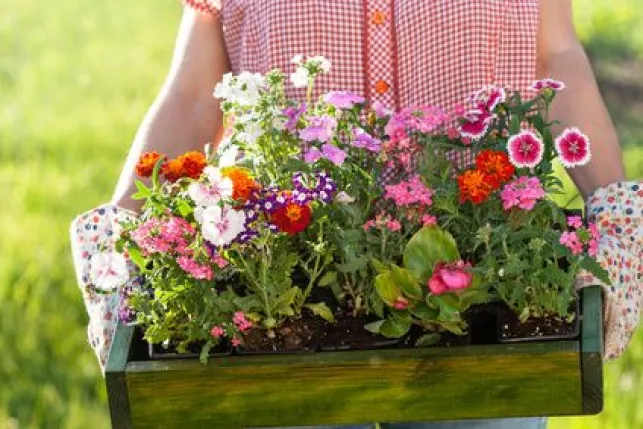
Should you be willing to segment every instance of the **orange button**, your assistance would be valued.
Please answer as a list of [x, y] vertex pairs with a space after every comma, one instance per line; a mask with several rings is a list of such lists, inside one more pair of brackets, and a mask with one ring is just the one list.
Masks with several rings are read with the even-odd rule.
[[383, 24], [386, 20], [386, 13], [380, 10], [375, 10], [372, 14], [371, 19], [372, 23], [376, 25], [380, 25]]
[[389, 90], [389, 86], [385, 81], [381, 80], [379, 80], [375, 85], [375, 90], [378, 94], [382, 94], [388, 91]]

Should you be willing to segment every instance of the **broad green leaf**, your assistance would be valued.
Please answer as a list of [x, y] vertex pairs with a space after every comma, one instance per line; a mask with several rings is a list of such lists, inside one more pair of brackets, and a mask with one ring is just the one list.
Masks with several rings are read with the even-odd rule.
[[380, 334], [387, 338], [399, 338], [403, 336], [411, 329], [412, 323], [409, 321], [404, 320], [386, 319], [382, 324], [380, 328]]
[[418, 281], [409, 271], [399, 267], [396, 265], [391, 265], [391, 273], [393, 280], [398, 287], [405, 293], [407, 297], [419, 300], [423, 299], [424, 293]]
[[321, 317], [325, 320], [329, 322], [334, 322], [334, 316], [332, 312], [325, 303], [309, 303], [304, 306], [309, 309], [316, 315]]
[[318, 285], [322, 287], [325, 287], [337, 282], [337, 272], [333, 271], [329, 271], [319, 280]]
[[412, 315], [419, 319], [423, 321], [436, 321], [439, 315], [439, 311], [436, 309], [430, 307], [424, 303], [421, 303], [414, 306], [410, 311]]
[[462, 330], [462, 326], [458, 323], [441, 323], [441, 326], [445, 329], [454, 334], [460, 336], [465, 334], [466, 333]]
[[390, 271], [389, 267], [383, 263], [376, 259], [372, 259], [371, 262], [376, 271], [380, 274]]
[[145, 272], [147, 268], [147, 262], [137, 247], [129, 247], [127, 250], [130, 258], [139, 268], [141, 270]]
[[448, 262], [456, 261], [460, 259], [457, 245], [454, 238], [448, 232], [436, 227], [424, 227], [409, 240], [404, 253], [404, 266], [422, 283], [426, 283], [429, 279], [432, 272], [436, 264], [441, 261]]
[[392, 307], [400, 296], [400, 292], [398, 288], [395, 284], [392, 278], [392, 274], [389, 272], [378, 275], [375, 280], [375, 287], [378, 294], [384, 303]]
[[598, 279], [607, 285], [611, 285], [611, 281], [608, 273], [597, 261], [589, 257], [585, 257], [581, 259], [580, 266], [584, 269], [592, 274]]
[[416, 347], [428, 347], [434, 345], [440, 341], [441, 335], [438, 333], [429, 333], [424, 335], [419, 338], [418, 339], [415, 344]]
[[378, 320], [380, 321], [373, 322], [365, 325], [364, 327], [366, 330], [375, 334], [380, 334], [380, 331], [382, 326], [386, 320]]

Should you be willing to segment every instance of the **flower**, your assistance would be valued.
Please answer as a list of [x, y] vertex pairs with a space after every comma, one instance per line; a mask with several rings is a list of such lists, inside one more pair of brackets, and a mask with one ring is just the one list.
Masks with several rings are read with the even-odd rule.
[[363, 148], [371, 152], [378, 153], [381, 149], [381, 140], [378, 139], [372, 136], [362, 129], [360, 128], [353, 128], [353, 135], [355, 140], [352, 143], [353, 146], [359, 148]]
[[344, 191], [340, 192], [339, 192], [335, 198], [335, 201], [340, 204], [349, 204], [353, 203], [357, 200], [356, 199], [345, 192]]
[[306, 67], [300, 65], [297, 67], [295, 72], [290, 75], [290, 80], [295, 88], [304, 88], [308, 86], [310, 78], [310, 73]]
[[486, 135], [492, 122], [495, 118], [495, 115], [487, 111], [479, 110], [474, 110], [466, 114], [465, 121], [460, 126], [458, 131], [462, 137], [468, 138], [476, 142]]
[[484, 172], [477, 170], [469, 170], [458, 176], [458, 185], [460, 192], [460, 202], [470, 201], [475, 204], [480, 204], [487, 200], [494, 188], [493, 186], [493, 182]]
[[555, 141], [555, 147], [562, 164], [567, 168], [586, 165], [591, 160], [590, 139], [577, 128], [567, 128]]
[[197, 206], [210, 206], [218, 204], [223, 199], [233, 197], [233, 181], [228, 177], [224, 177], [218, 168], [212, 166], [208, 166], [203, 170], [208, 180], [209, 184], [199, 183], [198, 182], [192, 183], [188, 186], [188, 194]]
[[231, 340], [231, 344], [233, 347], [237, 347], [241, 345], [241, 340], [235, 337]]
[[545, 79], [539, 80], [535, 82], [531, 85], [530, 89], [534, 91], [541, 91], [547, 89], [557, 92], [562, 91], [567, 88], [563, 82], [554, 80], [549, 78]]
[[244, 313], [242, 312], [236, 312], [233, 318], [233, 322], [239, 330], [242, 333], [252, 328], [253, 324], [253, 323], [247, 320]]
[[163, 219], [151, 218], [140, 224], [130, 234], [131, 238], [142, 250], [144, 254], [148, 255], [156, 253], [170, 253], [180, 255], [190, 255], [192, 251], [189, 248], [189, 244], [192, 242], [195, 231], [194, 227], [184, 219], [179, 217], [172, 217], [168, 219]]
[[384, 118], [392, 115], [393, 114], [393, 110], [389, 109], [380, 102], [379, 101], [375, 101], [372, 106], [373, 111], [374, 111], [377, 118]]
[[502, 184], [509, 180], [513, 176], [515, 171], [514, 167], [511, 163], [507, 154], [501, 151], [483, 150], [476, 157], [476, 168], [486, 174], [491, 180], [494, 188], [498, 188]]
[[406, 310], [410, 305], [409, 300], [403, 297], [398, 297], [395, 302], [394, 301], [393, 307], [398, 310]]
[[347, 156], [346, 152], [334, 145], [327, 143], [322, 146], [322, 152], [326, 159], [327, 159], [337, 166], [341, 166], [344, 162]]
[[328, 142], [332, 136], [337, 126], [337, 122], [333, 117], [326, 115], [319, 117], [313, 117], [309, 118], [309, 125], [301, 131], [299, 135], [302, 140], [309, 142], [316, 140], [324, 142]]
[[306, 229], [310, 223], [312, 216], [312, 211], [309, 205], [300, 205], [293, 202], [289, 202], [283, 207], [278, 208], [271, 216], [271, 220], [281, 232], [293, 235], [300, 233]]
[[222, 81], [218, 83], [215, 87], [213, 94], [215, 98], [220, 98], [232, 103], [236, 103], [243, 107], [251, 107], [257, 104], [261, 96], [261, 91], [266, 85], [265, 79], [261, 74], [245, 71], [236, 76], [231, 73], [226, 73], [223, 77]]
[[204, 239], [216, 246], [224, 246], [230, 244], [240, 234], [245, 230], [246, 216], [244, 212], [229, 208], [223, 208], [219, 206], [211, 206], [204, 209], [201, 214], [202, 222], [202, 232]]
[[432, 275], [428, 282], [428, 287], [432, 294], [439, 295], [449, 292], [465, 289], [471, 285], [473, 278], [471, 271], [470, 273], [471, 264], [461, 260], [454, 263], [448, 263], [440, 262], [436, 264]]
[[567, 220], [568, 225], [572, 227], [577, 229], [583, 227], [583, 222], [581, 217], [579, 216], [569, 216], [568, 215]]
[[349, 91], [331, 91], [323, 97], [324, 101], [338, 109], [349, 109], [353, 108], [357, 104], [361, 104], [365, 102], [365, 98]]
[[218, 339], [225, 336], [226, 334], [225, 330], [221, 327], [219, 326], [215, 326], [211, 329], [210, 333], [213, 338]]
[[320, 150], [315, 147], [311, 147], [304, 155], [304, 161], [307, 163], [311, 164], [316, 162], [320, 159], [323, 158], [323, 154]]
[[542, 161], [545, 150], [545, 146], [542, 140], [534, 133], [530, 131], [524, 131], [519, 134], [511, 137], [508, 142], [508, 150], [510, 162], [516, 167], [521, 168], [532, 168], [537, 166]]
[[537, 201], [544, 198], [546, 194], [538, 177], [532, 177], [522, 176], [506, 185], [505, 186], [500, 194], [504, 210], [509, 210], [513, 207], [518, 207], [524, 210], [529, 211], [533, 209]]
[[574, 255], [582, 254], [583, 250], [583, 246], [581, 240], [576, 232], [570, 232], [564, 231], [561, 235], [559, 242], [563, 245], [570, 249]]
[[403, 181], [395, 185], [386, 185], [385, 199], [392, 199], [398, 207], [407, 207], [411, 205], [418, 204], [422, 206], [427, 207], [432, 205], [432, 197], [435, 193], [434, 190], [426, 186], [419, 175], [415, 175], [408, 181]]
[[423, 226], [428, 226], [437, 225], [437, 219], [435, 216], [426, 214], [424, 215], [423, 215], [421, 219]]
[[203, 171], [207, 164], [205, 156], [202, 152], [192, 151], [184, 154], [164, 164], [161, 171], [167, 180], [173, 183], [182, 178], [188, 177], [186, 178], [198, 179]]
[[291, 106], [286, 108], [283, 113], [288, 119], [284, 125], [285, 129], [291, 132], [295, 131], [300, 118], [305, 113], [307, 109], [307, 105], [304, 103], [300, 103], [299, 107]]
[[90, 262], [90, 271], [89, 275], [91, 283], [96, 289], [104, 291], [111, 291], [121, 286], [127, 282], [129, 278], [129, 273], [126, 260], [123, 254], [111, 251], [113, 252], [102, 252], [94, 256]]
[[155, 166], [160, 159], [166, 160], [166, 156], [158, 153], [154, 151], [150, 152], [147, 152], [141, 155], [135, 169], [138, 176], [144, 178], [150, 177], [152, 174]]
[[237, 201], [246, 202], [255, 190], [259, 189], [259, 185], [254, 181], [249, 171], [243, 168], [237, 167], [229, 167], [224, 169], [223, 170], [223, 176], [231, 180], [233, 189], [232, 198]]
[[185, 256], [180, 256], [176, 261], [181, 268], [186, 272], [196, 279], [203, 280], [211, 280], [213, 277], [213, 273], [212, 268], [206, 265], [202, 265], [193, 259], [189, 257]]
[[506, 101], [506, 90], [498, 86], [490, 85], [484, 87], [473, 95], [472, 100], [479, 108], [482, 108], [488, 112], [494, 111], [498, 105]]
[[224, 139], [226, 140], [222, 140], [217, 150], [219, 157], [219, 168], [231, 167], [235, 165], [239, 154], [239, 147], [235, 145], [229, 143], [229, 139]]
[[386, 228], [393, 232], [397, 232], [401, 230], [402, 226], [400, 222], [397, 220], [394, 219], [386, 221]]

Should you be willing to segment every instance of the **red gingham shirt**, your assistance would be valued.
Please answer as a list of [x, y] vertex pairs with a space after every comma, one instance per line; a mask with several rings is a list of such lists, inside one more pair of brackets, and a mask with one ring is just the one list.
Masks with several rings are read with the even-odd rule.
[[[214, 14], [220, 19], [233, 74], [245, 71], [264, 73], [277, 67], [287, 72], [295, 71], [290, 61], [297, 53], [307, 56], [322, 55], [332, 61], [331, 73], [317, 80], [317, 93], [333, 90], [353, 91], [395, 109], [407, 106], [430, 104], [449, 110], [484, 85], [493, 84], [505, 85], [523, 91], [536, 79], [536, 47], [539, 16], [539, 0], [183, 0], [189, 5], [203, 12]], [[303, 99], [305, 90], [289, 87], [288, 96]]]

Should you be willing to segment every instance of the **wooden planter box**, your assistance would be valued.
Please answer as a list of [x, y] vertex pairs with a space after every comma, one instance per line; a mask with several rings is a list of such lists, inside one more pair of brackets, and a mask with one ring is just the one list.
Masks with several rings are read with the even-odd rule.
[[211, 359], [206, 366], [193, 359], [146, 361], [144, 344], [134, 336], [134, 328], [122, 326], [118, 329], [106, 369], [106, 380], [113, 429], [170, 428], [235, 428], [303, 426], [389, 422], [596, 414], [601, 411], [603, 403], [602, 347], [602, 305], [600, 288], [594, 287], [582, 291], [581, 336], [575, 340], [438, 348], [335, 352], [289, 355], [237, 356]]

